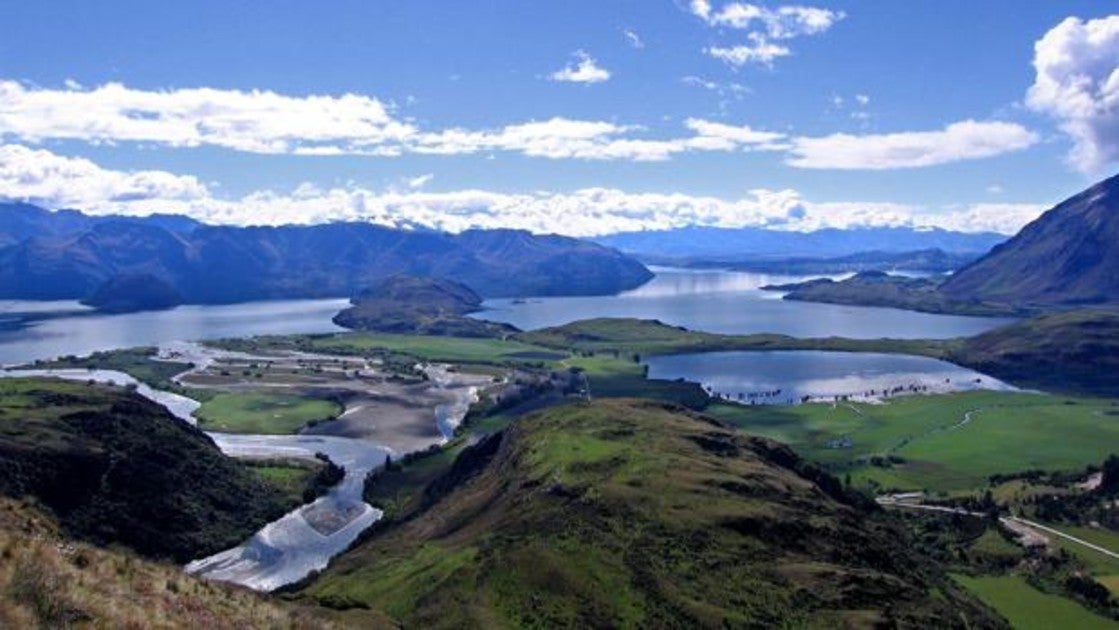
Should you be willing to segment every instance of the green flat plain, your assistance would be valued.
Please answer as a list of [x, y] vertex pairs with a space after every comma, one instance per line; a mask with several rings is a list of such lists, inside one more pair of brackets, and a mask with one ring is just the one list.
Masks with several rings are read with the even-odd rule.
[[[751, 407], [731, 404], [713, 404], [706, 412], [749, 432], [787, 442], [805, 457], [846, 469], [856, 481], [874, 480], [884, 488], [954, 492], [983, 487], [990, 475], [1035, 469], [1071, 470], [1104, 460], [1119, 443], [1119, 417], [1108, 413], [1116, 409], [1115, 401], [1027, 393], [983, 391], [943, 395], [919, 395], [893, 399], [884, 404], [849, 403]], [[902, 457], [906, 462], [885, 468], [858, 461], [876, 455]], [[829, 441], [850, 438], [850, 447], [837, 448]], [[971, 421], [961, 424], [967, 412], [972, 412]]]
[[216, 394], [194, 413], [203, 428], [209, 431], [258, 434], [290, 434], [295, 433], [310, 422], [334, 419], [343, 412], [342, 406], [334, 401], [284, 394], [254, 392], [240, 393], [223, 393]]
[[1018, 630], [1063, 630], [1119, 628], [1119, 623], [1094, 614], [1071, 600], [1042, 592], [1032, 587], [1021, 576], [975, 577], [956, 575], [954, 579], [1003, 616]]

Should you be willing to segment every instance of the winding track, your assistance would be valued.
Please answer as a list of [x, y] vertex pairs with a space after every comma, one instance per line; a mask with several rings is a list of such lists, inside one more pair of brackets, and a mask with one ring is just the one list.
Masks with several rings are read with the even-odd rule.
[[[1015, 516], [999, 517], [1000, 522], [1012, 529], [1011, 524], [1018, 524], [1053, 535], [1060, 537], [1098, 552], [1119, 561], [1119, 554], [1101, 546], [1034, 521]], [[880, 496], [876, 501], [884, 507], [895, 507], [967, 515], [982, 518], [988, 517], [985, 513], [969, 511], [961, 508], [954, 508], [901, 501], [891, 500]]]

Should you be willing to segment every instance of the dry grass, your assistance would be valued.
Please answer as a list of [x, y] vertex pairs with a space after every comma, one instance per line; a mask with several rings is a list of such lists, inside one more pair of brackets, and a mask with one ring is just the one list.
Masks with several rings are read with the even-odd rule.
[[174, 566], [152, 563], [125, 552], [107, 550], [61, 540], [53, 523], [36, 508], [7, 499], [0, 499], [0, 628], [136, 628], [267, 628], [271, 629], [322, 628], [336, 625], [320, 611], [296, 606], [241, 589], [195, 579]]

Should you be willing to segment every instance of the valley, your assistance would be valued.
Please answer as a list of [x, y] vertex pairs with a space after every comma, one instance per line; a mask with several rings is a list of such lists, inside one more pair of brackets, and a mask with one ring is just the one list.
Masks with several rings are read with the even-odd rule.
[[0, 630], [662, 630], [1119, 630], [1119, 9], [1099, 0], [948, 2], [791, 2], [778, 0], [287, 2], [0, 1]]
[[[17, 330], [47, 330], [56, 322], [119, 328], [120, 318], [197, 322], [208, 334], [182, 342], [183, 326], [140, 328], [137, 348], [109, 340], [94, 354], [55, 356], [52, 336], [0, 350], [7, 363], [35, 360], [5, 374], [3, 400], [19, 409], [28, 392], [66, 387], [77, 400], [101, 391], [146, 397], [171, 410], [164, 420], [212, 440], [212, 448], [273, 507], [242, 525], [236, 538], [205, 535], [211, 546], [175, 558], [190, 576], [271, 592], [323, 622], [459, 625], [767, 624], [779, 619], [848, 624], [935, 624], [963, 615], [971, 627], [999, 627], [1013, 600], [1044, 607], [1051, 597], [1086, 620], [1114, 618], [1111, 554], [1105, 495], [1087, 484], [1119, 441], [1112, 362], [1119, 322], [1108, 309], [1040, 314], [970, 302], [966, 316], [898, 310], [891, 297], [876, 307], [772, 299], [764, 284], [789, 291], [881, 281], [901, 295], [917, 286], [939, 301], [939, 282], [863, 273], [841, 282], [725, 271], [660, 269], [652, 282], [619, 295], [485, 299], [460, 282], [403, 275], [390, 276], [350, 300], [178, 308], [150, 313], [53, 314], [36, 308]], [[97, 524], [91, 543], [118, 542], [157, 562], [163, 552]], [[13, 498], [51, 495], [44, 485], [6, 489]], [[47, 504], [68, 535], [82, 536], [58, 505]], [[766, 559], [725, 573], [728, 560], [750, 556]], [[625, 588], [604, 598], [592, 586], [601, 579]], [[665, 588], [670, 576], [687, 575], [686, 587]], [[665, 545], [690, 540], [685, 555]], [[57, 402], [31, 402], [67, 414]]]
[[[327, 496], [278, 520], [243, 545], [191, 564], [190, 571], [270, 589], [302, 574], [256, 568], [243, 562], [268, 548], [290, 557], [280, 566], [317, 567], [303, 558], [307, 543], [285, 548], [280, 539], [302, 540], [323, 526], [341, 541], [379, 541], [438, 506], [431, 492], [475, 450], [543, 407], [608, 404], [609, 399], [651, 398], [701, 411], [718, 426], [782, 441], [858, 493], [924, 492], [937, 500], [959, 501], [980, 496], [993, 478], [1027, 470], [1075, 470], [1102, 460], [1117, 437], [1105, 422], [1116, 404], [1109, 400], [994, 391], [950, 394], [903, 391], [863, 402], [857, 394], [831, 394], [832, 401], [790, 405], [749, 405], [688, 382], [648, 378], [647, 360], [689, 352], [843, 351], [897, 351], [943, 357], [966, 346], [958, 341], [801, 339], [770, 335], [729, 336], [695, 332], [646, 321], [606, 319], [523, 333], [508, 339], [438, 337], [358, 332], [232, 339], [208, 344], [170, 344], [160, 349], [105, 353], [85, 366], [110, 365], [203, 400], [197, 412], [201, 427], [229, 429], [230, 420], [251, 433], [242, 437], [226, 433], [217, 441], [222, 450], [238, 457], [307, 459], [320, 449], [318, 434], [384, 446], [401, 462], [374, 474], [362, 490], [365, 473], [383, 468], [385, 457], [373, 448], [356, 460], [327, 449], [331, 460], [343, 466], [349, 479]], [[398, 589], [368, 596], [350, 593], [345, 561], [368, 564], [352, 551], [326, 569], [330, 578], [312, 580], [299, 599], [345, 611], [365, 600], [396, 619], [410, 618], [409, 608], [380, 609], [376, 601], [411, 602]], [[478, 392], [477, 402], [462, 405], [463, 425], [437, 423], [437, 409], [456, 386]], [[340, 525], [313, 525], [329, 513], [344, 515]], [[58, 362], [81, 375], [80, 359]], [[432, 373], [427, 367], [440, 364], [455, 366]], [[317, 552], [333, 555], [348, 543]], [[295, 443], [282, 435], [296, 430]]]

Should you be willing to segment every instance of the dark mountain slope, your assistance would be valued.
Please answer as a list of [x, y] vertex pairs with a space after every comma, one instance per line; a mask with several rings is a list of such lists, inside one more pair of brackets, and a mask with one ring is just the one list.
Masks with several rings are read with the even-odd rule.
[[1025, 387], [1036, 387], [1051, 391], [1112, 396], [1119, 396], [1119, 311], [1078, 310], [1045, 315], [1012, 324], [963, 340], [947, 354], [948, 360]]
[[236, 545], [266, 523], [284, 514], [289, 507], [279, 492], [224, 455], [204, 433], [175, 419], [166, 409], [120, 388], [48, 379], [24, 379], [0, 378], [0, 494], [16, 498], [30, 496], [52, 510], [68, 535], [100, 544], [120, 543], [145, 555], [187, 561]]
[[[0, 249], [0, 298], [83, 299], [107, 282], [121, 276], [147, 275], [160, 279], [190, 303], [223, 303], [257, 299], [328, 297], [350, 295], [395, 274], [447, 278], [462, 282], [485, 296], [604, 294], [634, 288], [652, 276], [639, 262], [605, 247], [560, 236], [538, 236], [514, 230], [472, 231], [460, 235], [392, 229], [363, 223], [342, 223], [311, 226], [239, 227], [198, 226], [188, 231], [169, 231], [175, 222], [166, 216], [150, 220], [97, 220], [82, 228], [72, 214], [40, 213], [32, 236], [23, 237], [30, 229], [13, 228], [7, 238], [18, 241]], [[25, 206], [0, 205], [0, 215], [25, 213]]]
[[427, 506], [407, 520], [384, 529], [337, 560], [303, 593], [335, 607], [368, 606], [387, 613], [409, 627], [895, 627], [990, 627], [1002, 624], [953, 586], [943, 574], [912, 551], [890, 516], [845, 492], [841, 484], [775, 442], [743, 436], [708, 419], [647, 402], [601, 401], [555, 408], [525, 418], [462, 454], [448, 473], [425, 489]]
[[1054, 306], [1119, 302], [1119, 175], [1103, 181], [1059, 204], [1025, 227], [1014, 237], [979, 260], [959, 271], [941, 287], [944, 292], [955, 298], [1025, 305]]

